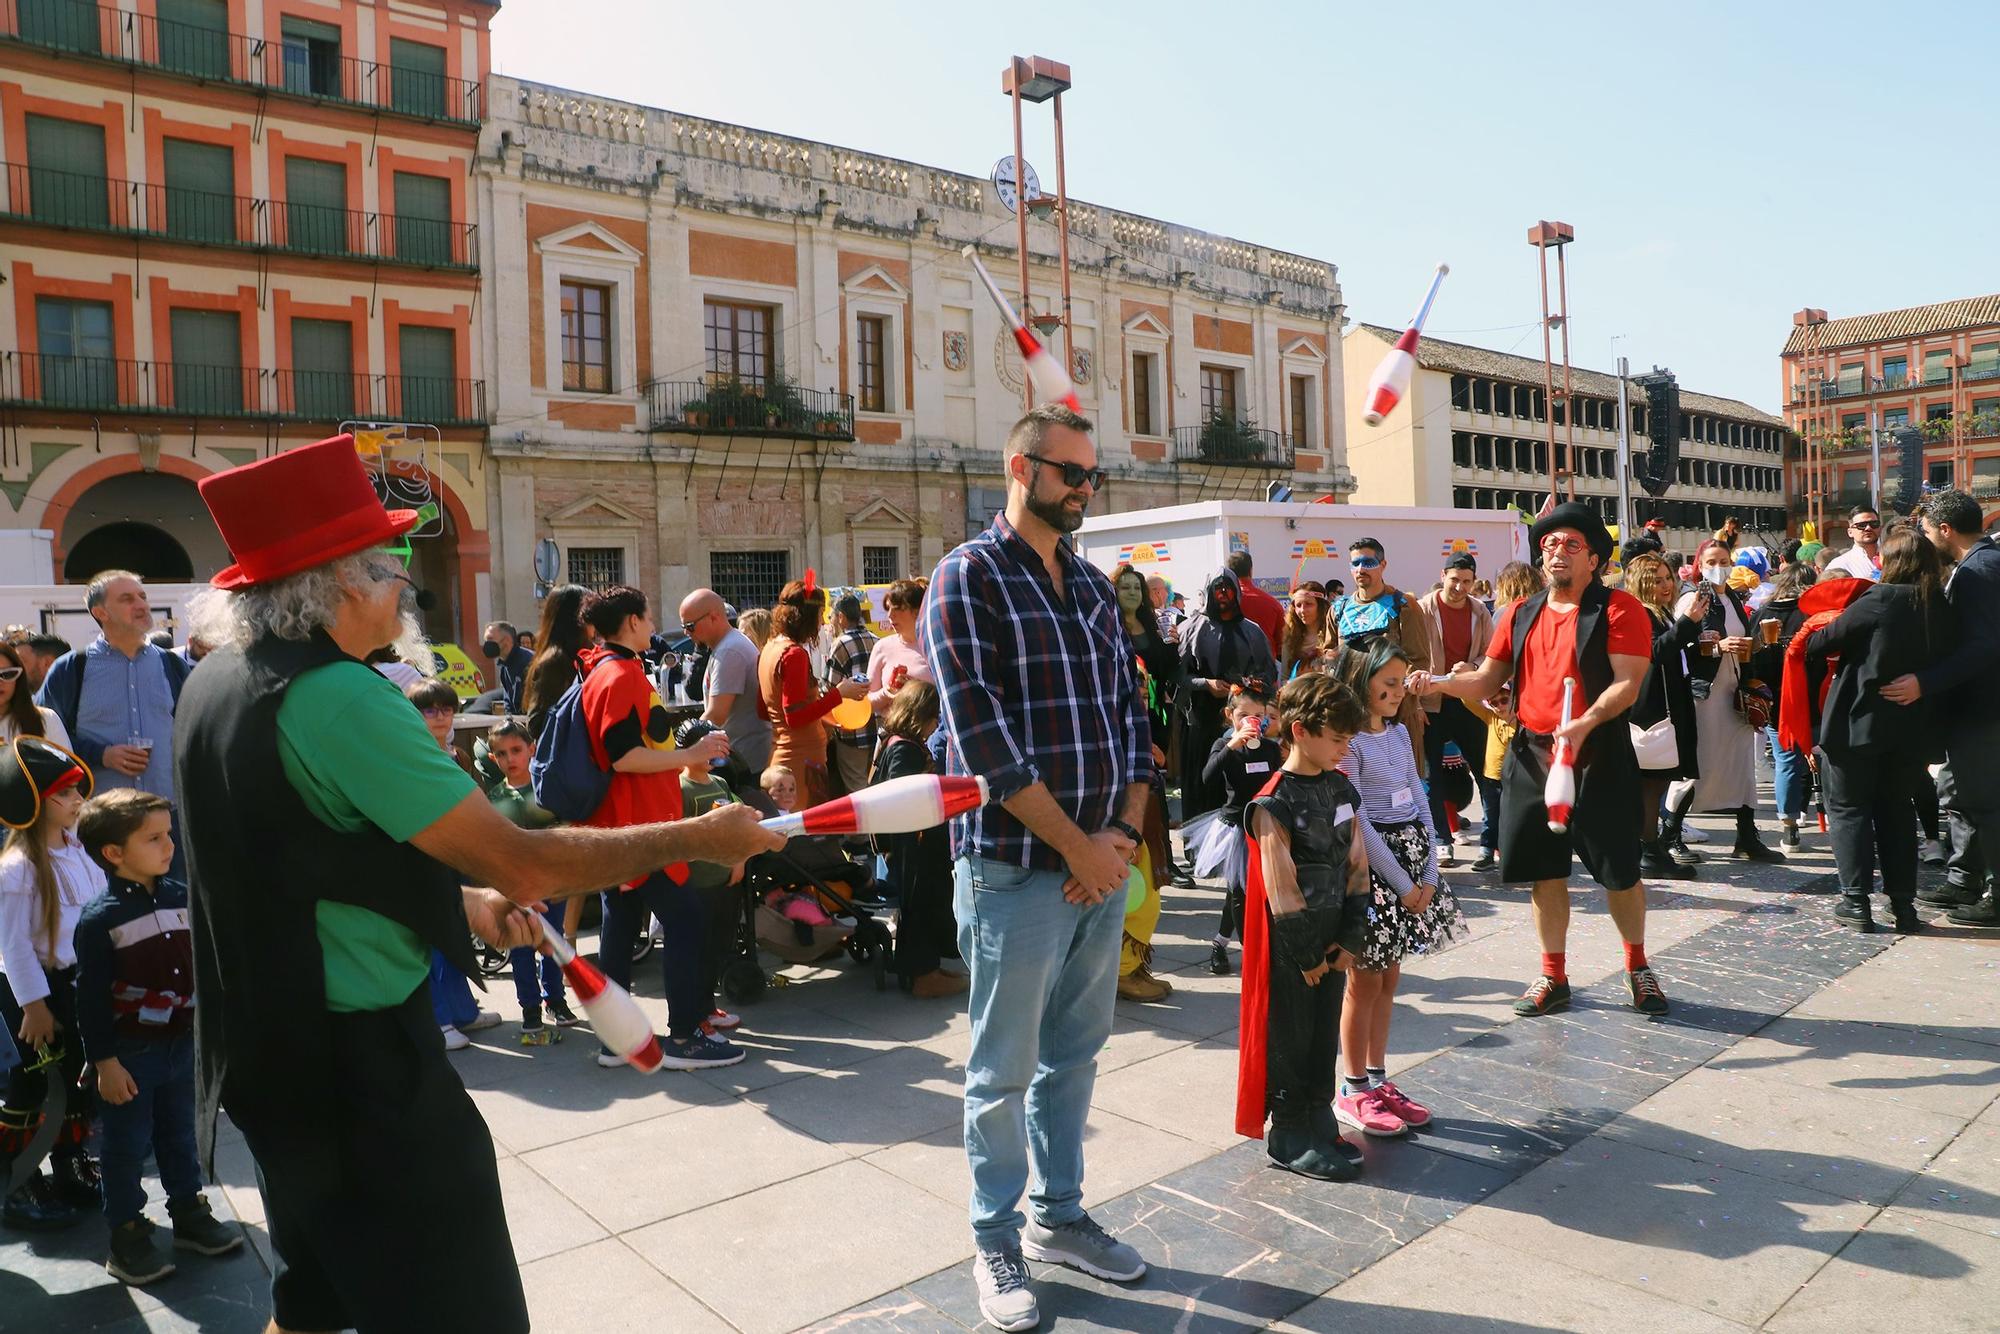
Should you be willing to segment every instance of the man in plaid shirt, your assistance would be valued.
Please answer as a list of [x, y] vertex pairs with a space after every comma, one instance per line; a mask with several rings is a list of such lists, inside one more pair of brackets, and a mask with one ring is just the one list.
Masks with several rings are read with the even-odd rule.
[[[985, 776], [993, 802], [954, 824], [955, 904], [961, 954], [971, 968], [972, 1049], [966, 1063], [965, 1138], [973, 1182], [971, 1208], [982, 1316], [1000, 1330], [1032, 1329], [1039, 1318], [1024, 1259], [1064, 1263], [1107, 1280], [1137, 1280], [1147, 1267], [1134, 1249], [1109, 1235], [1082, 1210], [1082, 1142], [1099, 1052], [1112, 1026], [1127, 877], [1147, 799], [1152, 740], [1142, 693], [1111, 583], [1068, 542], [1104, 481], [1087, 419], [1060, 405], [1043, 405], [1018, 421], [1006, 442], [1008, 502], [993, 526], [944, 557], [924, 597], [921, 642], [941, 692], [951, 771]], [[1031, 1153], [1039, 1186], [1026, 1221], [1017, 1206], [1028, 1183]]]
[[[834, 641], [826, 659], [826, 683], [832, 687], [850, 679], [865, 679], [876, 637], [868, 631], [861, 598], [850, 592], [840, 597], [833, 605]], [[835, 728], [831, 756], [842, 793], [854, 793], [867, 786], [878, 736], [872, 712], [869, 721], [857, 731]]]

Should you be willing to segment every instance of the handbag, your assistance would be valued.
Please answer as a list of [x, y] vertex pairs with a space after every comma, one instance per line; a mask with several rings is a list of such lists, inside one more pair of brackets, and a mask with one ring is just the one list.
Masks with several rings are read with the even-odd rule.
[[1629, 724], [1632, 743], [1641, 770], [1663, 770], [1676, 768], [1679, 764], [1678, 738], [1671, 717], [1665, 717], [1644, 729], [1635, 724]]
[[1751, 728], [1760, 730], [1770, 724], [1773, 708], [1773, 693], [1762, 681], [1752, 678], [1747, 685], [1736, 690], [1735, 701], [1737, 710]]

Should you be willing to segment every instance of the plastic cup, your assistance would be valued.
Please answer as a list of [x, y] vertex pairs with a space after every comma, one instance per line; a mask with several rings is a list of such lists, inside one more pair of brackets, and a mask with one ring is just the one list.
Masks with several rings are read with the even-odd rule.
[[1773, 617], [1760, 623], [1760, 633], [1764, 646], [1775, 646], [1779, 641], [1781, 626], [1778, 620]]

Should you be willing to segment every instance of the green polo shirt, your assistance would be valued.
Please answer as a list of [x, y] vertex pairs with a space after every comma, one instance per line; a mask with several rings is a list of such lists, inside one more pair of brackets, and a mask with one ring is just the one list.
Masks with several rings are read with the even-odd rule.
[[[356, 833], [371, 826], [402, 843], [433, 824], [476, 787], [470, 778], [433, 740], [420, 715], [386, 677], [359, 662], [343, 661], [314, 668], [290, 683], [278, 713], [279, 750], [286, 775], [309, 810], [331, 828]], [[337, 1012], [385, 1009], [402, 1003], [429, 974], [430, 952], [413, 930], [355, 905], [322, 900], [315, 906], [328, 1009]]]

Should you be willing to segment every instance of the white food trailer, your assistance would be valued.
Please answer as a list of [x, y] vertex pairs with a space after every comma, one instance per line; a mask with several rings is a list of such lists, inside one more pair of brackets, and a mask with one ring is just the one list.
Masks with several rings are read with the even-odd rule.
[[[79, 647], [95, 639], [99, 630], [86, 608], [86, 585], [57, 583], [53, 566], [53, 531], [45, 529], [0, 530], [0, 626], [19, 625], [58, 635]], [[157, 625], [173, 632], [178, 643], [186, 638], [185, 619], [188, 600], [208, 585], [148, 583], [147, 592]]]
[[1380, 541], [1387, 554], [1389, 583], [1418, 596], [1429, 589], [1449, 556], [1463, 551], [1477, 559], [1480, 577], [1491, 580], [1506, 561], [1527, 558], [1527, 526], [1511, 511], [1305, 503], [1209, 501], [1089, 517], [1077, 533], [1078, 548], [1087, 559], [1107, 572], [1127, 561], [1147, 576], [1161, 575], [1175, 592], [1187, 594], [1189, 611], [1200, 608], [1203, 587], [1233, 550], [1247, 550], [1252, 557], [1255, 583], [1282, 599], [1293, 583], [1308, 579], [1354, 587], [1348, 564], [1348, 543], [1365, 536]]

